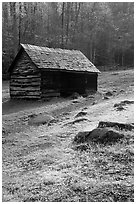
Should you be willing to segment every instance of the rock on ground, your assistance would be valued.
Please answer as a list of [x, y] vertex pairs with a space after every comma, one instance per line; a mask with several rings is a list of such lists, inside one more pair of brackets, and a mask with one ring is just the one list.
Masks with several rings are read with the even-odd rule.
[[105, 144], [107, 143], [111, 143], [116, 142], [120, 139], [124, 137], [124, 135], [116, 131], [114, 131], [108, 128], [97, 128], [91, 131], [81, 132], [80, 132], [76, 135], [74, 139], [74, 143], [78, 144], [81, 143], [87, 142], [88, 143], [92, 142]]
[[134, 125], [133, 124], [125, 123], [112, 122], [106, 121], [108, 122], [102, 121], [100, 121], [98, 125], [98, 128], [111, 127], [118, 128], [116, 129], [120, 129], [123, 130], [121, 129], [132, 131], [130, 130], [134, 129]]

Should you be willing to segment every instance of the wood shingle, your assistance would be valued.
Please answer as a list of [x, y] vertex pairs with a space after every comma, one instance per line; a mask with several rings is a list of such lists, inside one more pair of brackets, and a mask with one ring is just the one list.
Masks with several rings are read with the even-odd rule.
[[57, 69], [71, 71], [90, 72], [100, 73], [98, 69], [85, 57], [81, 51], [75, 50], [69, 50], [57, 48], [56, 49], [52, 48], [42, 47], [26, 44], [21, 44], [21, 45], [38, 68], [47, 69]]

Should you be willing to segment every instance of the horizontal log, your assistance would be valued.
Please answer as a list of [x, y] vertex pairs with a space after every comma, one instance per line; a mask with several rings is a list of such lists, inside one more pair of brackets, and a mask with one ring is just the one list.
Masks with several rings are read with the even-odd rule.
[[13, 78], [15, 79], [11, 79], [10, 82], [10, 83], [14, 82], [21, 83], [25, 83], [38, 82], [40, 83], [41, 79], [39, 78], [28, 78], [30, 79], [26, 78]]
[[10, 94], [13, 95], [41, 95], [41, 92], [39, 91], [10, 91]]
[[28, 82], [30, 83], [26, 82], [28, 83], [23, 83], [11, 82], [10, 85], [10, 87], [14, 86], [15, 87], [22, 87], [35, 86], [40, 86], [40, 83], [38, 82]]
[[19, 87], [10, 86], [10, 90], [13, 91], [40, 91], [40, 87], [29, 87], [31, 86], [23, 87], [19, 86]]
[[11, 79], [27, 79], [25, 78], [29, 79], [36, 78], [40, 78], [40, 75], [11, 75]]
[[22, 69], [21, 71], [20, 67], [11, 73], [13, 74], [11, 75], [21, 75], [19, 74], [25, 75], [23, 74], [27, 75], [25, 74], [30, 75], [40, 75], [39, 72], [32, 70], [34, 69], [29, 69], [27, 66], [27, 70]]
[[11, 98], [14, 99], [40, 99], [42, 97], [40, 96], [33, 96], [35, 95], [31, 96], [26, 96], [28, 95], [24, 96], [19, 96], [11, 95]]
[[22, 71], [20, 67], [19, 68], [13, 71], [12, 74], [13, 75], [21, 75], [19, 74], [24, 75], [24, 74], [27, 75], [25, 74], [30, 75], [41, 75], [39, 70], [37, 71], [38, 70], [35, 71], [31, 69], [32, 70], [28, 69], [28, 66], [26, 70], [22, 69]]

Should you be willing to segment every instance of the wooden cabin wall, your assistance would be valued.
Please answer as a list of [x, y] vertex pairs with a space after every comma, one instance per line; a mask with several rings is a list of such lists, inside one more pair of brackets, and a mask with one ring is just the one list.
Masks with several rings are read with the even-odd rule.
[[41, 73], [41, 94], [42, 98], [47, 98], [56, 97], [60, 96], [60, 89], [61, 85], [60, 76], [60, 72], [58, 71], [48, 71], [42, 70]]
[[97, 80], [98, 74], [94, 73], [96, 74], [86, 74], [85, 79], [86, 77], [86, 89], [89, 90], [97, 91]]
[[24, 50], [18, 58], [10, 75], [10, 94], [11, 98], [25, 98], [23, 99], [30, 98], [28, 99], [36, 98], [40, 98], [41, 93], [40, 92], [40, 86], [41, 82], [40, 73], [39, 71], [31, 61], [28, 56], [27, 53], [26, 54]]

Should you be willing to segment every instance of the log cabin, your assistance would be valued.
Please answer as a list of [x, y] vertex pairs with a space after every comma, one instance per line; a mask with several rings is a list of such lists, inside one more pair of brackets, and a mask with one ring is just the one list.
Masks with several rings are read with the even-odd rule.
[[20, 48], [16, 56], [8, 70], [10, 74], [10, 97], [17, 99], [37, 99], [55, 97], [67, 95], [71, 94], [75, 92], [82, 94], [86, 93], [88, 90], [97, 91], [97, 79], [99, 71], [85, 56], [81, 51], [75, 50], [69, 50], [57, 48], [56, 49], [52, 48], [36, 46], [27, 44], [20, 44]]

